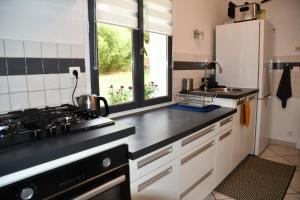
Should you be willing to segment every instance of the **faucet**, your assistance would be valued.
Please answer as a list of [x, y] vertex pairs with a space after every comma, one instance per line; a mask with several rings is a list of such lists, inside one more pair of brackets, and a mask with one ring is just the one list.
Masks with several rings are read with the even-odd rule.
[[204, 91], [207, 92], [208, 90], [208, 80], [207, 73], [208, 67], [213, 67], [213, 65], [214, 63], [216, 67], [216, 64], [219, 68], [219, 72], [222, 73], [223, 71], [223, 69], [219, 62], [216, 61], [212, 61], [212, 62], [206, 64], [205, 67], [205, 73], [204, 80], [201, 84], [200, 87], [204, 86]]

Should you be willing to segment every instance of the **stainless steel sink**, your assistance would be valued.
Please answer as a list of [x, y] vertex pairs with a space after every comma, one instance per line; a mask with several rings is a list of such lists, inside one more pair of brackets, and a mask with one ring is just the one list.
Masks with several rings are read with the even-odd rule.
[[237, 88], [210, 88], [209, 87], [208, 92], [223, 93], [232, 93], [237, 92], [241, 92], [244, 90]]

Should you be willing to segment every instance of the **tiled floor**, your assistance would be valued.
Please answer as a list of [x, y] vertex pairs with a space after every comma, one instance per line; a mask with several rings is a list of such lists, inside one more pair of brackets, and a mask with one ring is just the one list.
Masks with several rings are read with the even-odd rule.
[[[300, 150], [293, 148], [281, 145], [277, 145], [273, 144], [267, 147], [267, 149], [259, 156], [262, 158], [285, 164], [292, 165], [297, 165], [297, 169], [296, 170], [293, 178], [291, 182], [284, 200], [300, 200]], [[222, 200], [233, 200], [232, 198], [228, 197], [217, 192], [213, 192], [206, 200], [215, 200], [213, 199]]]

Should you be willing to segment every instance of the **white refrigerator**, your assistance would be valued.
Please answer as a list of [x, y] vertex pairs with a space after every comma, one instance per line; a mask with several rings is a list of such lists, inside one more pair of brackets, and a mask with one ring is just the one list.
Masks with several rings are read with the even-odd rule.
[[251, 88], [255, 88], [259, 89], [258, 97], [256, 125], [255, 154], [260, 154], [269, 143], [270, 137], [270, 110], [271, 104], [269, 76], [269, 66], [272, 65], [273, 49], [273, 28], [272, 24], [265, 20], [255, 20], [253, 21], [249, 21], [237, 23], [222, 25], [216, 27], [216, 60], [220, 63], [223, 68], [223, 73], [216, 72], [216, 76], [217, 82], [221, 85], [225, 85], [228, 87]]

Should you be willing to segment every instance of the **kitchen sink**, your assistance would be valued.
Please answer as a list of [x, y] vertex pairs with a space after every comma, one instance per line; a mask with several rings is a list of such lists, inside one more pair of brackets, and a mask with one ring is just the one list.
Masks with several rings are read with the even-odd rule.
[[223, 93], [230, 93], [237, 92], [241, 92], [244, 90], [237, 88], [210, 88], [209, 87], [208, 92]]

